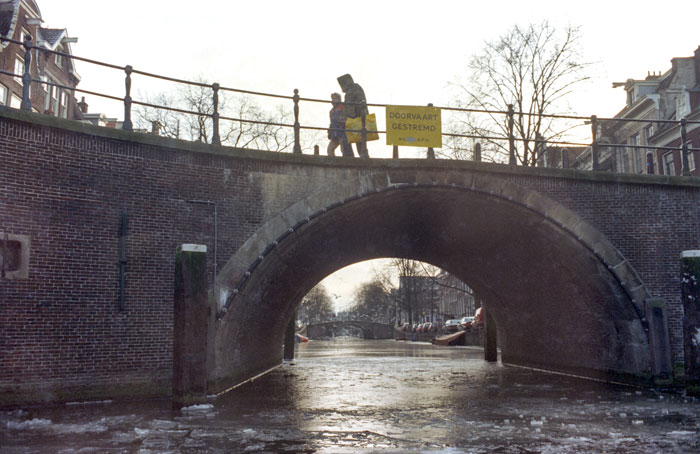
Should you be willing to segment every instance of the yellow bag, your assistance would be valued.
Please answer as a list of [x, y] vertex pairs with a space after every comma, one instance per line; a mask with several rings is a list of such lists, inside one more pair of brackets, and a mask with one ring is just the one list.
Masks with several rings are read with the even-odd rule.
[[[379, 140], [376, 118], [375, 114], [368, 114], [366, 117], [366, 130], [367, 128], [366, 140], [369, 141]], [[362, 127], [362, 117], [358, 117], [354, 118], [346, 118], [346, 129], [351, 130], [356, 130], [361, 131]], [[347, 131], [346, 134], [349, 143], [357, 143], [362, 141], [362, 132], [355, 132]]]

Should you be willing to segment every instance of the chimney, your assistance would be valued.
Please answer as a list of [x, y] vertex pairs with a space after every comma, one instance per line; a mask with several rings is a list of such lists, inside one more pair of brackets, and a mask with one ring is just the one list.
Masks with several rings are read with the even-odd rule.
[[700, 84], [700, 46], [698, 46], [698, 47], [694, 52], [695, 76], [696, 82], [696, 84]]
[[88, 112], [88, 105], [85, 100], [85, 99], [84, 95], [81, 100], [78, 104], [78, 106], [80, 110], [83, 114], [87, 114]]

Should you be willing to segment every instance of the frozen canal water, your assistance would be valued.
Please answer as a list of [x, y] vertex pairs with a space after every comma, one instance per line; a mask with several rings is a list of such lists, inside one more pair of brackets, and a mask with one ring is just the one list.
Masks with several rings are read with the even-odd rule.
[[700, 453], [700, 403], [682, 396], [658, 393], [651, 390], [621, 387], [484, 362], [482, 350], [465, 347], [439, 347], [419, 343], [346, 339], [331, 341], [315, 341], [297, 346], [297, 360], [212, 401], [210, 406], [173, 412], [168, 401], [123, 403], [75, 404], [58, 408], [0, 412], [0, 452], [4, 454], [25, 453], [231, 453], [259, 452], [280, 453], [623, 453]]

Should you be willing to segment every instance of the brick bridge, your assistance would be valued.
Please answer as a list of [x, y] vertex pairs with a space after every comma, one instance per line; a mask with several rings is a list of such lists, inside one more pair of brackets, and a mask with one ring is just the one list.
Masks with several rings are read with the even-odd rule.
[[314, 339], [334, 337], [345, 335], [357, 335], [365, 339], [394, 339], [394, 327], [390, 325], [365, 321], [331, 321], [321, 323], [311, 324], [307, 326], [307, 334], [310, 339]]
[[696, 178], [617, 175], [549, 169], [514, 168], [495, 164], [440, 160], [364, 160], [279, 154], [182, 142], [150, 135], [100, 128], [0, 107], [0, 227], [12, 256], [5, 277], [0, 279], [0, 403], [114, 398], [170, 394], [173, 380], [174, 274], [176, 246], [185, 243], [206, 244], [211, 307], [201, 346], [207, 357], [201, 362], [209, 394], [220, 392], [280, 364], [286, 327], [302, 297], [320, 280], [348, 264], [379, 257], [407, 257], [435, 264], [466, 282], [480, 296], [497, 327], [503, 361], [605, 377], [647, 378], [672, 372], [682, 376], [684, 356], [683, 307], [680, 294], [679, 264], [681, 252], [700, 247], [700, 180]]

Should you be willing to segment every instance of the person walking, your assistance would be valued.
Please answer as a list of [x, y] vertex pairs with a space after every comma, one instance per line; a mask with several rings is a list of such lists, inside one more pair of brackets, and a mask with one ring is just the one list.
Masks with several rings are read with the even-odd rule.
[[[345, 118], [355, 118], [369, 114], [365, 106], [363, 111], [363, 103], [367, 104], [364, 91], [360, 85], [355, 82], [350, 74], [341, 75], [337, 80], [342, 90], [345, 94], [344, 105]], [[357, 142], [356, 145], [358, 155], [365, 158], [369, 158], [366, 142]], [[352, 154], [352, 148], [350, 144], [349, 146]]]
[[340, 146], [343, 157], [352, 157], [353, 153], [345, 133], [345, 122], [346, 118], [344, 110], [344, 106], [341, 100], [341, 95], [338, 93], [332, 93], [331, 96], [332, 104], [332, 108], [329, 113], [330, 119], [330, 123], [328, 131], [328, 137], [330, 141], [328, 145], [327, 152], [328, 156], [335, 156], [335, 151], [339, 145]]

